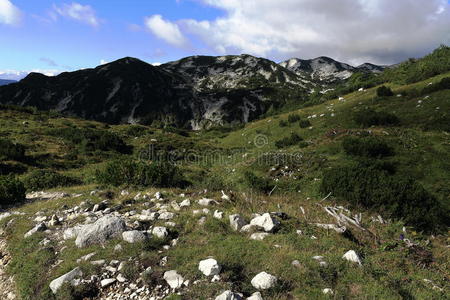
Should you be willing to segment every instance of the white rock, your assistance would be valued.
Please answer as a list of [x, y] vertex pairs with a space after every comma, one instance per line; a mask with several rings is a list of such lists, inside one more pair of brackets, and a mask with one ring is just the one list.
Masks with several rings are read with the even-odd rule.
[[265, 272], [260, 272], [262, 273], [257, 274], [251, 281], [252, 286], [255, 288], [260, 290], [269, 289], [275, 286], [278, 279], [274, 276]]
[[251, 295], [253, 296], [248, 297], [247, 300], [263, 300], [262, 296], [260, 292], [256, 292]]
[[213, 216], [213, 217], [217, 219], [222, 219], [223, 217], [224, 212], [223, 214], [223, 212], [216, 210], [215, 209]]
[[230, 196], [226, 195], [222, 189], [221, 193], [222, 193], [221, 199], [226, 200], [226, 201], [230, 200]]
[[242, 298], [243, 297], [239, 294], [231, 292], [233, 291], [227, 290], [215, 298], [215, 300], [241, 300]]
[[245, 232], [248, 233], [254, 231], [256, 231], [258, 228], [259, 227], [253, 224], [246, 224], [248, 225], [244, 225], [240, 230], [241, 232]]
[[233, 229], [233, 230], [238, 231], [244, 226], [247, 224], [245, 220], [238, 214], [233, 214], [235, 215], [230, 215], [229, 218], [230, 224]]
[[269, 232], [273, 231], [274, 230], [278, 227], [280, 223], [276, 219], [272, 218], [272, 216], [268, 213], [266, 213], [261, 216], [255, 218], [251, 220], [250, 224], [258, 226], [264, 229], [264, 231]]
[[83, 226], [79, 232], [75, 242], [76, 246], [80, 248], [95, 244], [103, 243], [110, 239], [120, 236], [125, 229], [125, 222], [120, 218], [113, 216], [108, 215], [97, 220], [95, 223]]
[[131, 231], [126, 231], [122, 233], [122, 236], [123, 240], [129, 243], [136, 243], [144, 241], [147, 239], [146, 235], [142, 232], [140, 231], [135, 230]]
[[161, 227], [157, 226], [152, 229], [152, 234], [161, 239], [162, 239], [168, 236], [168, 231], [166, 227]]
[[262, 232], [258, 232], [260, 233], [253, 233], [250, 237], [250, 239], [254, 240], [258, 240], [261, 241], [265, 239], [266, 237], [270, 235], [270, 233]]
[[92, 253], [91, 253], [81, 257], [80, 259], [77, 259], [77, 263], [79, 263], [83, 261], [89, 261], [92, 257], [96, 255], [96, 253], [94, 252]]
[[182, 287], [184, 280], [184, 278], [180, 275], [178, 274], [176, 270], [172, 270], [170, 271], [166, 271], [164, 274], [163, 278], [172, 289], [176, 289]]
[[334, 294], [333, 290], [329, 288], [326, 288], [322, 290], [323, 294], [333, 295]]
[[198, 204], [202, 206], [208, 206], [213, 205], [218, 203], [215, 200], [206, 198], [201, 198], [203, 199], [198, 200]]
[[47, 225], [46, 227], [45, 223], [40, 223], [26, 233], [25, 232], [24, 238], [27, 238], [31, 236], [37, 232], [41, 232], [46, 230], [47, 229]]
[[56, 294], [57, 292], [65, 282], [71, 282], [75, 279], [83, 276], [83, 274], [80, 268], [78, 267], [52, 281], [49, 286], [53, 293]]
[[116, 282], [116, 279], [112, 278], [107, 279], [101, 280], [101, 282], [100, 283], [102, 288], [105, 288], [111, 285]]
[[122, 283], [127, 281], [127, 279], [123, 276], [125, 275], [119, 274], [116, 279], [118, 279], [116, 280]]
[[199, 270], [206, 276], [212, 276], [217, 275], [220, 273], [221, 269], [221, 267], [215, 259], [211, 258], [210, 258], [208, 259], [207, 259], [200, 261], [199, 266]]
[[359, 264], [359, 265], [363, 264], [361, 262], [361, 260], [357, 253], [353, 250], [350, 250], [344, 254], [342, 258], [346, 259], [348, 261], [354, 262]]
[[173, 201], [170, 203], [172, 207], [175, 211], [180, 211], [181, 207], [179, 205], [176, 201]]
[[186, 199], [182, 201], [179, 205], [181, 207], [188, 207], [192, 204], [191, 203], [189, 199]]
[[175, 216], [175, 214], [171, 212], [163, 212], [159, 215], [158, 219], [161, 220], [170, 220], [174, 218]]

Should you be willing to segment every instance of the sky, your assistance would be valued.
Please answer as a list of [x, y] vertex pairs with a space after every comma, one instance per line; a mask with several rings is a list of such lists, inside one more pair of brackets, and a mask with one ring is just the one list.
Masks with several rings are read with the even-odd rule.
[[369, 62], [377, 64], [391, 64], [400, 62], [411, 57], [421, 57], [442, 44], [450, 45], [450, 0], [444, 0], [122, 0], [82, 0], [70, 1], [48, 0], [0, 0], [0, 79], [19, 79], [32, 71], [52, 75], [62, 72], [94, 67], [127, 56], [136, 57], [155, 65], [193, 55], [224, 55], [244, 53], [267, 58], [278, 62], [294, 57], [305, 59], [326, 56], [354, 65]]

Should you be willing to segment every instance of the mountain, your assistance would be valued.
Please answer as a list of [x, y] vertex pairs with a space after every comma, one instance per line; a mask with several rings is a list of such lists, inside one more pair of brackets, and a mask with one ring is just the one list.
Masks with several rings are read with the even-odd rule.
[[12, 80], [2, 79], [0, 79], [0, 86], [7, 85], [15, 82], [17, 81]]
[[0, 88], [0, 103], [35, 107], [45, 110], [53, 109], [68, 115], [112, 123], [141, 123], [148, 124], [157, 123], [194, 129], [198, 129], [216, 124], [248, 122], [260, 116], [272, 106], [280, 106], [291, 99], [298, 101], [306, 98], [313, 85], [294, 73], [271, 61], [247, 55], [218, 57], [198, 56], [191, 57], [156, 67], [134, 58], [126, 58], [95, 68], [63, 73], [53, 77], [32, 73], [19, 82]]
[[314, 59], [304, 60], [296, 58], [292, 58], [286, 61], [280, 63], [281, 66], [295, 73], [305, 79], [311, 81], [323, 84], [333, 83], [345, 80], [349, 78], [356, 72], [369, 72], [378, 73], [383, 71], [385, 67], [367, 63], [361, 65], [357, 67], [354, 67], [348, 64], [337, 61], [331, 58], [322, 56]]

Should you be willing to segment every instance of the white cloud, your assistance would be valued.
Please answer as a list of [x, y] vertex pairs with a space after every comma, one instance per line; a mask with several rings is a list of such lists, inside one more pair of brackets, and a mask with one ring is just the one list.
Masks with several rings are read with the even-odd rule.
[[11, 1], [7, 0], [0, 0], [0, 23], [2, 23], [8, 25], [16, 25], [20, 24], [22, 16], [21, 12], [17, 7], [13, 5]]
[[103, 65], [108, 63], [110, 62], [103, 59], [100, 60], [100, 65]]
[[[62, 4], [62, 6], [58, 6], [54, 5], [54, 12], [59, 15], [68, 18], [87, 24], [94, 27], [98, 27], [100, 25], [100, 21], [96, 15], [95, 10], [91, 6], [87, 5], [82, 5], [78, 3], [74, 2], [70, 4]], [[52, 15], [53, 18], [56, 19], [56, 15]]]
[[26, 71], [10, 70], [0, 70], [0, 79], [13, 80], [20, 80], [27, 76], [29, 73], [33, 72], [37, 73], [41, 73], [47, 76], [55, 76], [61, 73], [63, 71], [52, 69], [33, 69], [31, 70]]
[[154, 16], [155, 23], [174, 27], [175, 34], [162, 30], [152, 30], [166, 40], [173, 39], [171, 44], [176, 44], [177, 37], [183, 37], [183, 32], [197, 36], [210, 48], [219, 54], [240, 53], [248, 53], [280, 60], [291, 57], [310, 58], [325, 55], [356, 64], [368, 61], [379, 63], [393, 63], [406, 58], [425, 54], [442, 43], [450, 43], [450, 6], [447, 0], [429, 0], [425, 1], [409, 0], [342, 0], [338, 1], [320, 0], [202, 0], [205, 4], [224, 10], [225, 16], [212, 20], [180, 20], [175, 23], [165, 22], [161, 16]]
[[189, 44], [188, 41], [182, 33], [178, 25], [178, 24], [172, 22], [167, 20], [164, 20], [161, 15], [155, 15], [145, 18], [145, 24], [148, 29], [156, 36], [161, 39], [174, 46], [182, 48], [187, 46]]

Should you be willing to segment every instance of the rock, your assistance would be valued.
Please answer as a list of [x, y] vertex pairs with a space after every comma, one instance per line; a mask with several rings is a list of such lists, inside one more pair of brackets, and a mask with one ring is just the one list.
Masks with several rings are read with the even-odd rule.
[[215, 259], [211, 258], [210, 258], [208, 259], [207, 259], [200, 261], [199, 266], [199, 270], [206, 276], [212, 276], [217, 275], [220, 273], [221, 269], [221, 267]]
[[188, 207], [192, 204], [191, 203], [189, 199], [186, 199], [182, 201], [179, 205], [181, 207]]
[[334, 224], [324, 224], [316, 223], [315, 225], [321, 228], [334, 230], [335, 231], [342, 234], [343, 233], [346, 231], [346, 227], [344, 226], [338, 226]]
[[250, 237], [250, 239], [255, 240], [260, 240], [258, 241], [265, 240], [263, 239], [270, 235], [270, 233], [269, 233], [262, 232], [258, 233], [253, 233]]
[[281, 224], [268, 213], [266, 213], [261, 216], [259, 216], [251, 220], [250, 224], [258, 226], [264, 229], [264, 231], [268, 232], [272, 232], [273, 231]]
[[359, 264], [360, 266], [362, 263], [360, 258], [354, 250], [350, 250], [344, 254], [342, 258], [346, 259], [348, 261], [354, 262]]
[[163, 198], [163, 196], [160, 192], [156, 192], [154, 195], [154, 197], [158, 200], [162, 200]]
[[221, 193], [222, 193], [221, 199], [226, 200], [224, 201], [229, 201], [230, 200], [230, 196], [226, 195], [222, 189]]
[[56, 226], [60, 225], [61, 223], [60, 219], [55, 215], [54, 214], [51, 218], [51, 220], [49, 222], [49, 226], [55, 227]]
[[245, 220], [238, 214], [234, 214], [229, 216], [230, 225], [235, 231], [239, 231], [241, 228], [247, 224]]
[[157, 227], [159, 226], [152, 228], [152, 234], [161, 239], [162, 239], [168, 236], [168, 231], [166, 227]]
[[119, 281], [121, 283], [125, 282], [128, 280], [123, 276], [125, 275], [120, 274], [116, 277], [117, 281]]
[[207, 219], [204, 215], [203, 217], [201, 217], [198, 221], [198, 225], [204, 225]]
[[91, 264], [96, 266], [100, 266], [105, 265], [106, 262], [103, 258], [102, 260], [92, 261]]
[[26, 233], [25, 232], [24, 238], [27, 238], [33, 235], [34, 233], [39, 232], [45, 231], [47, 229], [47, 225], [46, 227], [45, 223], [40, 223]]
[[212, 283], [217, 282], [219, 282], [221, 279], [222, 278], [218, 275], [214, 275], [211, 280]]
[[274, 276], [265, 272], [260, 272], [262, 273], [257, 274], [251, 281], [252, 286], [255, 288], [260, 290], [269, 289], [275, 286], [276, 282], [277, 282], [277, 278]]
[[95, 244], [103, 243], [112, 238], [120, 236], [125, 230], [125, 222], [120, 218], [113, 216], [106, 216], [97, 220], [95, 223], [83, 226], [79, 232], [75, 242], [76, 246], [80, 248]]
[[201, 198], [203, 199], [198, 200], [198, 204], [202, 206], [208, 206], [216, 204], [218, 204], [215, 200], [206, 198]]
[[126, 231], [122, 233], [122, 236], [123, 240], [129, 243], [136, 243], [144, 241], [148, 238], [147, 237], [143, 232], [135, 230], [131, 231]]
[[301, 267], [301, 263], [297, 260], [293, 260], [295, 261], [292, 261], [291, 265], [297, 268], [300, 268]]
[[54, 280], [50, 283], [50, 288], [55, 295], [57, 292], [65, 282], [71, 282], [75, 279], [83, 276], [83, 274], [80, 268], [78, 267]]
[[241, 300], [242, 298], [243, 297], [239, 294], [231, 292], [233, 291], [227, 290], [215, 298], [215, 300]]
[[175, 211], [180, 211], [181, 207], [180, 206], [176, 201], [173, 201], [170, 203], [172, 207]]
[[326, 288], [322, 290], [323, 294], [329, 295], [333, 295], [334, 294], [333, 290], [329, 288]]
[[223, 217], [224, 212], [223, 214], [223, 212], [216, 210], [215, 209], [213, 216], [213, 217], [217, 219], [222, 219]]
[[114, 249], [115, 252], [119, 252], [123, 250], [123, 248], [121, 244], [117, 244], [114, 248]]
[[183, 285], [184, 279], [181, 275], [178, 274], [176, 270], [172, 270], [170, 271], [166, 271], [164, 274], [163, 278], [172, 289], [176, 289], [181, 287]]
[[170, 220], [174, 218], [175, 216], [175, 214], [171, 212], [163, 212], [159, 215], [158, 219], [161, 220]]
[[256, 292], [252, 294], [252, 296], [247, 298], [247, 300], [263, 300], [262, 296], [260, 292]]
[[108, 278], [110, 279], [105, 279], [101, 280], [100, 284], [102, 288], [105, 288], [111, 285], [117, 281], [115, 278]]
[[256, 231], [258, 227], [258, 226], [252, 224], [248, 224], [244, 226], [239, 230], [242, 232], [248, 233], [254, 231]]
[[77, 259], [77, 263], [80, 263], [84, 261], [89, 261], [92, 257], [96, 255], [96, 253], [94, 252], [92, 253], [91, 253], [81, 257], [82, 258]]

